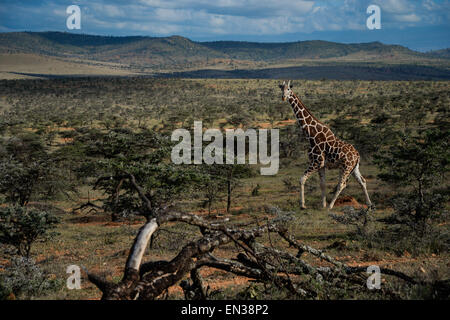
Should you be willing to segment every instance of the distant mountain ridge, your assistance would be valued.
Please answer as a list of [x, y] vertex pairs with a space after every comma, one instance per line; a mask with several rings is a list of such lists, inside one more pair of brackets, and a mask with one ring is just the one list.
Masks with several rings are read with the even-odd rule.
[[207, 47], [222, 52], [240, 59], [248, 58], [277, 59], [281, 58], [288, 59], [304, 58], [309, 59], [317, 59], [336, 58], [345, 56], [359, 52], [368, 52], [381, 55], [386, 54], [401, 53], [417, 57], [423, 56], [422, 54], [398, 45], [387, 45], [377, 42], [347, 44], [318, 40], [303, 41], [282, 43], [263, 43], [241, 42], [229, 41], [207, 42], [201, 43]]
[[378, 42], [348, 44], [318, 40], [277, 43], [266, 43], [235, 41], [222, 41], [198, 42], [179, 36], [162, 37], [132, 36], [119, 37], [115, 36], [104, 36], [58, 32], [14, 32], [12, 33], [0, 33], [0, 54], [27, 54], [45, 56], [75, 63], [127, 70], [147, 75], [156, 72], [177, 72], [201, 70], [256, 70], [271, 68], [330, 65], [379, 63], [377, 64], [405, 64], [430, 66], [442, 68], [442, 59], [445, 70], [449, 70], [450, 60], [449, 49], [426, 53], [420, 53], [399, 45], [388, 45]]
[[428, 52], [427, 55], [439, 58], [450, 59], [450, 48], [445, 48], [447, 49], [436, 50]]
[[40, 54], [52, 56], [69, 57], [130, 64], [153, 66], [184, 63], [188, 64], [211, 59], [226, 59], [241, 60], [253, 62], [285, 62], [290, 60], [309, 59], [324, 59], [348, 57], [355, 54], [377, 57], [382, 61], [394, 57], [400, 58], [421, 59], [429, 58], [437, 55], [420, 53], [398, 45], [388, 45], [378, 42], [347, 44], [317, 40], [280, 43], [266, 43], [231, 41], [197, 42], [180, 36], [160, 37], [132, 36], [121, 37], [89, 35], [58, 32], [19, 32], [17, 33], [0, 33], [0, 53], [14, 52]]

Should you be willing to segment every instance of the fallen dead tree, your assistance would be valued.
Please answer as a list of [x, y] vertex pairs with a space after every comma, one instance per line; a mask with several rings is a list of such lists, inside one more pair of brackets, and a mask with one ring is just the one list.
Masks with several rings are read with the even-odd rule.
[[[192, 214], [177, 212], [167, 208], [147, 217], [147, 222], [140, 228], [129, 253], [122, 279], [119, 283], [112, 283], [87, 271], [88, 277], [103, 293], [102, 299], [119, 299], [123, 300], [142, 299], [156, 299], [173, 286], [180, 283], [188, 299], [206, 299], [208, 294], [199, 271], [203, 267], [219, 269], [239, 276], [243, 276], [262, 283], [269, 283], [282, 290], [287, 290], [293, 298], [315, 298], [318, 294], [316, 287], [301, 279], [307, 277], [325, 286], [336, 284], [336, 278], [342, 283], [356, 284], [364, 288], [367, 279], [366, 268], [350, 267], [338, 261], [318, 250], [297, 241], [288, 231], [288, 224], [293, 219], [292, 215], [280, 212], [274, 219], [258, 225], [243, 227], [219, 220], [212, 222]], [[182, 248], [172, 260], [142, 262], [144, 253], [153, 234], [164, 224], [169, 222], [178, 222], [198, 227], [202, 235], [199, 239], [190, 242]], [[231, 242], [240, 250], [236, 257], [227, 259], [214, 256], [214, 250]], [[296, 249], [297, 255], [275, 248], [272, 244], [272, 236], [280, 237], [292, 248]], [[381, 267], [382, 274], [393, 276], [412, 284], [417, 283], [414, 279], [400, 272]], [[306, 262], [301, 255], [306, 252], [325, 261], [330, 266], [316, 267]], [[146, 208], [151, 211], [151, 203], [136, 182], [133, 176], [129, 175], [130, 182], [134, 185]], [[266, 246], [256, 240], [264, 235], [268, 235], [270, 244]], [[191, 281], [181, 281], [189, 274]]]

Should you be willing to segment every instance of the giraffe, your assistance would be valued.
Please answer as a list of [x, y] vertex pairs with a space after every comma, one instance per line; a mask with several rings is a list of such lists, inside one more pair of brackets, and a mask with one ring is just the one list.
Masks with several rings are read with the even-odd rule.
[[339, 179], [334, 196], [329, 204], [329, 209], [332, 209], [339, 195], [346, 186], [347, 179], [352, 173], [363, 190], [366, 200], [367, 205], [371, 207], [371, 202], [367, 190], [366, 181], [359, 171], [360, 157], [358, 152], [352, 145], [337, 138], [329, 128], [312, 115], [302, 102], [292, 90], [293, 84], [284, 82], [279, 86], [282, 91], [282, 101], [288, 100], [292, 107], [295, 116], [303, 132], [310, 144], [308, 151], [309, 165], [300, 179], [300, 208], [305, 209], [304, 187], [307, 180], [313, 173], [319, 172], [322, 203], [323, 208], [327, 208], [325, 173], [325, 169], [339, 169]]

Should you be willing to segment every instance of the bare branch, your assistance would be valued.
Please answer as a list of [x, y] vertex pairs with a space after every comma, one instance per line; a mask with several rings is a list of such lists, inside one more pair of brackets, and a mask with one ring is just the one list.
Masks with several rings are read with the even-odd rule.
[[143, 201], [145, 202], [146, 206], [146, 208], [149, 212], [150, 214], [152, 211], [152, 206], [151, 202], [145, 194], [144, 190], [136, 183], [135, 175], [127, 173], [130, 179], [130, 181], [138, 193], [138, 194]]
[[93, 203], [89, 200], [89, 201], [83, 204], [82, 204], [78, 207], [72, 209], [72, 213], [76, 213], [75, 212], [80, 210], [81, 212], [84, 208], [88, 207], [92, 207], [91, 211], [92, 210], [95, 210], [96, 212], [96, 209], [102, 210], [102, 207], [97, 205]]
[[[314, 288], [305, 289], [294, 283], [289, 275], [310, 275], [321, 281], [325, 278], [338, 277], [354, 282], [362, 279], [350, 275], [365, 272], [364, 268], [353, 268], [335, 260], [321, 251], [300, 243], [290, 235], [282, 224], [286, 221], [286, 217], [278, 217], [267, 223], [247, 230], [228, 225], [223, 222], [211, 222], [192, 214], [171, 211], [156, 215], [139, 230], [129, 254], [123, 278], [119, 284], [111, 284], [91, 274], [89, 279], [100, 288], [103, 293], [103, 299], [155, 299], [181, 280], [190, 272], [193, 283], [188, 289], [192, 287], [197, 294], [206, 299], [206, 291], [199, 276], [198, 269], [204, 266], [212, 267], [260, 281], [273, 283], [280, 288], [289, 290], [293, 294], [305, 297], [313, 297], [317, 295]], [[153, 261], [142, 263], [143, 256], [151, 236], [163, 224], [172, 221], [181, 222], [196, 226], [203, 230], [201, 238], [185, 245], [177, 255], [170, 261]], [[277, 233], [291, 245], [301, 252], [305, 251], [333, 264], [335, 268], [321, 267], [313, 267], [299, 257], [273, 247], [266, 247], [256, 242], [256, 238], [261, 236], [266, 232], [272, 232]], [[215, 249], [232, 241], [247, 254], [251, 259], [242, 253], [238, 257], [238, 261], [216, 258], [211, 254]], [[412, 283], [413, 279], [399, 272], [382, 268], [383, 273], [393, 275]]]
[[[279, 232], [280, 236], [288, 242], [292, 246], [302, 251], [308, 252], [322, 259], [331, 263], [343, 271], [348, 274], [366, 272], [367, 268], [365, 267], [351, 267], [345, 264], [340, 262], [325, 254], [321, 251], [300, 243], [296, 240], [285, 230], [280, 230]], [[380, 271], [384, 274], [394, 276], [411, 283], [417, 283], [415, 280], [405, 274], [398, 271], [393, 270], [386, 268], [380, 268]]]

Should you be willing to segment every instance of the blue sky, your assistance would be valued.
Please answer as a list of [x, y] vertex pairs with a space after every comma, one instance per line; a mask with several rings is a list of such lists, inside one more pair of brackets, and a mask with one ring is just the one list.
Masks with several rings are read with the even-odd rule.
[[[46, 0], [42, 1], [30, 0], [0, 0], [0, 32], [23, 31], [61, 31], [105, 35], [140, 35], [155, 36], [180, 35], [197, 41], [216, 40], [238, 40], [268, 42], [280, 42], [317, 39], [347, 43], [377, 41], [393, 44], [400, 44], [416, 50], [424, 51], [450, 47], [450, 0], [255, 0], [138, 0], [134, 1], [116, 0]], [[66, 25], [66, 8], [73, 3], [81, 7], [81, 30], [67, 30]], [[367, 8], [371, 4], [377, 4], [381, 10], [381, 30], [368, 30], [366, 26]]]

